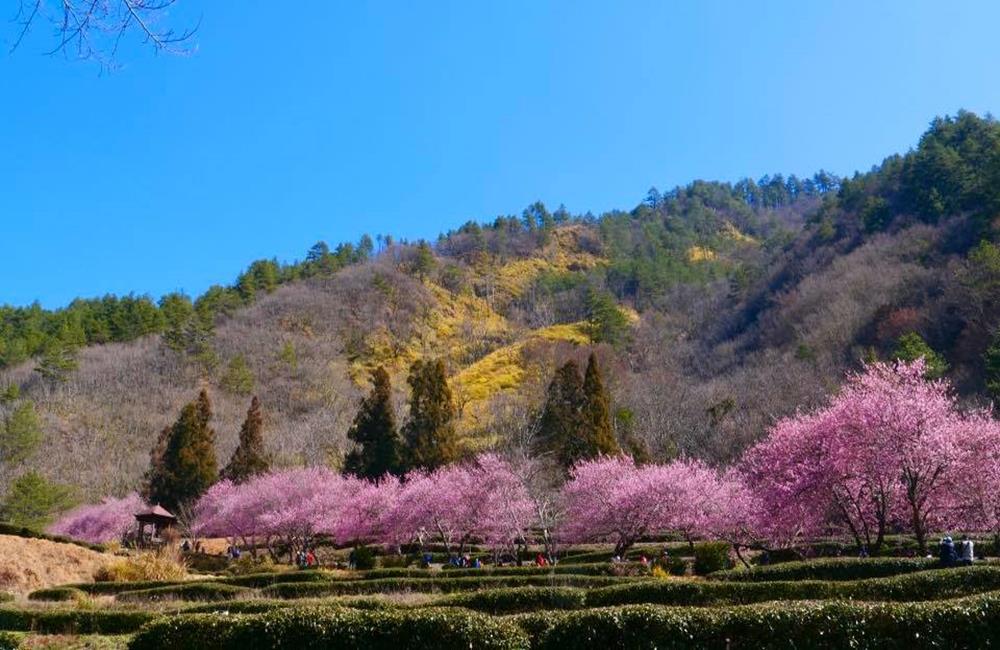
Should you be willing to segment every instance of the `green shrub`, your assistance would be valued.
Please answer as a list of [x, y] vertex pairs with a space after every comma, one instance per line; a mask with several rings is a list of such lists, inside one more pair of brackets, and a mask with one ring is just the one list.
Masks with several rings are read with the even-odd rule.
[[463, 607], [490, 614], [509, 614], [545, 610], [563, 610], [580, 609], [585, 606], [585, 593], [583, 589], [567, 587], [519, 587], [504, 589], [484, 590], [450, 596], [438, 603], [440, 605]]
[[855, 580], [869, 578], [890, 576], [931, 569], [940, 568], [940, 564], [934, 559], [918, 558], [825, 558], [815, 560], [791, 562], [781, 564], [760, 566], [749, 570], [738, 570], [718, 572], [709, 577], [714, 580], [741, 581], [831, 580]]
[[918, 650], [924, 648], [977, 648], [1000, 645], [1000, 597], [989, 596], [946, 603], [868, 604], [843, 602], [823, 603], [776, 603], [756, 606], [721, 608], [669, 608], [645, 606], [590, 610], [565, 614], [548, 628], [542, 627], [534, 647], [540, 650], [595, 646], [603, 650], [649, 648], [660, 650], [702, 648], [724, 649], [791, 648], [831, 649], [848, 648], [876, 648], [892, 650]]
[[5, 602], [13, 601], [16, 597], [12, 594], [7, 592], [0, 592], [0, 603]]
[[71, 544], [99, 552], [104, 552], [107, 548], [103, 545], [84, 542], [63, 536], [53, 535], [49, 535], [27, 527], [17, 525], [7, 522], [0, 522], [0, 535], [4, 535], [15, 536], [30, 539], [41, 539], [61, 543]]
[[134, 632], [147, 623], [159, 617], [155, 613], [139, 611], [39, 609], [27, 610], [8, 608], [0, 608], [0, 631], [28, 631], [44, 634], [126, 634]]
[[307, 583], [280, 583], [265, 588], [261, 591], [266, 597], [283, 598], [303, 598], [345, 595], [357, 595], [399, 592], [446, 593], [495, 588], [539, 586], [599, 587], [636, 581], [634, 579], [599, 576], [573, 575], [554, 575], [550, 576], [484, 576], [451, 578], [446, 576], [441, 577], [416, 579], [408, 578], [390, 578], [367, 580], [347, 580]]
[[263, 600], [259, 599], [241, 601], [209, 603], [191, 606], [181, 610], [185, 614], [258, 614], [295, 606], [293, 602], [278, 600]]
[[473, 648], [487, 650], [526, 650], [530, 647], [527, 634], [513, 622], [458, 610], [383, 611], [364, 611], [336, 608], [289, 608], [257, 615], [236, 615], [223, 618], [211, 615], [184, 615], [163, 619], [144, 628], [130, 643], [129, 650], [154, 650], [196, 647], [203, 650], [238, 650], [285, 647], [308, 650], [326, 648], [369, 650], [444, 650]]
[[247, 575], [221, 578], [218, 582], [231, 585], [256, 588], [261, 588], [280, 583], [319, 582], [327, 582], [338, 578], [330, 573], [320, 570], [304, 570], [296, 571], [251, 574]]
[[632, 604], [654, 604], [680, 606], [735, 605], [775, 601], [827, 600], [898, 601], [942, 600], [1000, 589], [1000, 567], [974, 566], [953, 569], [855, 581], [821, 581], [811, 580], [762, 582], [739, 582], [684, 580], [645, 581], [591, 590], [587, 592], [586, 603], [588, 607], [614, 606]]
[[380, 566], [384, 568], [402, 568], [409, 567], [414, 561], [414, 556], [402, 554], [393, 554], [389, 555], [380, 556]]
[[479, 568], [455, 568], [442, 571], [414, 568], [383, 568], [366, 571], [358, 576], [362, 579], [391, 578], [441, 578], [497, 576], [577, 575], [610, 576], [623, 574], [630, 575], [648, 573], [648, 569], [640, 563], [625, 563], [615, 564], [608, 562], [582, 564], [563, 564], [541, 567], [535, 565], [494, 567], [490, 566]]
[[354, 568], [361, 570], [368, 570], [376, 568], [376, 557], [374, 552], [369, 546], [360, 546], [353, 549], [354, 559]]
[[0, 631], [0, 650], [16, 650], [21, 647], [21, 644], [23, 640], [23, 635], [15, 632], [6, 632]]
[[157, 581], [113, 582], [77, 583], [66, 585], [64, 587], [74, 588], [91, 595], [114, 595], [126, 591], [132, 591], [143, 590], [162, 587], [182, 585], [186, 583], [177, 581]]
[[42, 589], [31, 592], [28, 596], [29, 600], [58, 602], [61, 601], [76, 601], [84, 598], [88, 595], [82, 590], [70, 587], [56, 587], [54, 588]]
[[233, 600], [251, 593], [251, 590], [244, 587], [214, 582], [194, 582], [186, 584], [158, 587], [154, 588], [121, 592], [117, 594], [116, 599], [124, 602], [139, 601], [179, 600], [194, 601], [218, 601]]
[[714, 572], [728, 569], [732, 567], [730, 555], [731, 546], [726, 542], [717, 542], [702, 542], [695, 544], [693, 570], [698, 575], [706, 575]]

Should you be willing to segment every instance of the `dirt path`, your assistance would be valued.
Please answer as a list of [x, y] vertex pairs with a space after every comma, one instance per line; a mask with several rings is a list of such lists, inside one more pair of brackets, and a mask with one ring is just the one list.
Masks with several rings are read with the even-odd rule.
[[71, 544], [58, 543], [45, 540], [0, 535], [0, 591], [25, 594], [33, 590], [67, 583], [92, 581], [95, 570], [110, 561], [113, 557]]

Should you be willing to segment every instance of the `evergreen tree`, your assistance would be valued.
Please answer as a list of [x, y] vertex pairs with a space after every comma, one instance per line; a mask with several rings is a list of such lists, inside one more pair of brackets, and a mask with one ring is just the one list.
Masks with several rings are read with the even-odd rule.
[[391, 386], [389, 374], [380, 366], [372, 372], [372, 389], [368, 396], [362, 400], [359, 410], [347, 435], [358, 447], [347, 455], [345, 462], [345, 470], [362, 478], [376, 479], [388, 473], [399, 474], [401, 469], [401, 451], [402, 443], [397, 429], [391, 401]]
[[586, 300], [588, 328], [590, 337], [593, 342], [604, 342], [614, 346], [624, 342], [629, 336], [629, 320], [619, 307], [610, 293], [593, 290], [589, 290]]
[[613, 431], [611, 417], [610, 397], [605, 387], [601, 371], [595, 354], [592, 352], [589, 357], [583, 384], [585, 427], [583, 431], [584, 441], [581, 446], [583, 459], [590, 459], [602, 455], [615, 455], [621, 452]]
[[587, 427], [586, 415], [584, 411], [585, 398], [578, 364], [571, 359], [558, 369], [548, 387], [546, 401], [541, 420], [538, 453], [551, 453], [562, 466], [567, 469], [583, 456], [582, 442], [584, 438], [581, 434]]
[[460, 454], [457, 435], [454, 426], [455, 408], [451, 391], [448, 385], [443, 361], [439, 359], [432, 361], [416, 361], [411, 368], [407, 382], [411, 389], [410, 409], [409, 418], [403, 430], [406, 448], [406, 461], [410, 468], [433, 470], [458, 459]]
[[910, 332], [900, 337], [893, 355], [894, 359], [908, 362], [912, 362], [922, 357], [926, 364], [925, 376], [929, 379], [940, 379], [948, 369], [948, 364], [944, 358], [930, 347], [918, 333]]
[[15, 525], [40, 530], [49, 524], [55, 514], [73, 506], [75, 502], [73, 489], [68, 486], [51, 482], [37, 472], [32, 470], [20, 476], [12, 483], [0, 508], [0, 519]]
[[174, 425], [162, 433], [152, 454], [150, 471], [147, 475], [147, 483], [144, 491], [148, 500], [169, 509], [192, 503], [215, 481], [218, 471], [214, 445], [214, 432], [209, 425], [212, 414], [210, 401], [206, 391], [202, 390], [197, 400], [186, 405]]
[[263, 419], [258, 398], [254, 396], [252, 400], [244, 422], [240, 430], [238, 445], [226, 467], [220, 473], [220, 480], [229, 480], [237, 484], [242, 483], [256, 475], [267, 473], [270, 469], [270, 461], [265, 451], [263, 437]]
[[414, 259], [412, 263], [413, 272], [424, 281], [433, 272], [436, 265], [436, 261], [430, 246], [426, 241], [422, 240], [417, 245]]
[[24, 401], [12, 410], [0, 424], [0, 463], [9, 467], [13, 467], [32, 457], [40, 444], [43, 436], [40, 420], [32, 402]]

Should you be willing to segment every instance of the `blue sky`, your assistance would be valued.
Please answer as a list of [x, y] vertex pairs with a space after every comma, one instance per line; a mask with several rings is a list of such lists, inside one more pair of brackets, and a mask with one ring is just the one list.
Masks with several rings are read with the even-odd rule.
[[664, 189], [698, 178], [729, 180], [773, 172], [808, 174], [822, 167], [841, 174], [869, 168], [888, 154], [910, 148], [935, 115], [967, 110], [1000, 112], [999, 6], [996, 2], [844, 1], [834, 3], [673, 1], [307, 2], [296, 13], [277, 8], [286, 3], [179, 0], [172, 22], [201, 18], [196, 54], [176, 58], [129, 46], [120, 57], [121, 70], [103, 76], [95, 65], [40, 55], [52, 41], [39, 29], [12, 55], [6, 54], [17, 30], [10, 22], [0, 27], [0, 303], [62, 305], [77, 296], [183, 290], [195, 295], [212, 283], [228, 283], [255, 257], [299, 258], [314, 241], [355, 240], [364, 232], [428, 238], [465, 221], [518, 212], [534, 199], [580, 212], [633, 207], [652, 184]]

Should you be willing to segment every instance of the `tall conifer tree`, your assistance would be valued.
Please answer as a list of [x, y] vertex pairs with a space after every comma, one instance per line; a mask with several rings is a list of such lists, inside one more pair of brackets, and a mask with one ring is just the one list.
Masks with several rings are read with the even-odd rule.
[[443, 361], [439, 359], [431, 361], [416, 361], [411, 368], [408, 380], [411, 391], [409, 418], [404, 429], [404, 438], [406, 446], [406, 461], [411, 468], [432, 470], [459, 459], [460, 454], [458, 440], [454, 425], [455, 408], [451, 391], [448, 385]]
[[162, 434], [151, 457], [151, 466], [144, 492], [149, 500], [169, 509], [192, 503], [212, 485], [216, 479], [218, 471], [214, 445], [214, 432], [209, 425], [212, 416], [211, 403], [206, 391], [202, 390], [197, 400], [186, 405], [174, 425]]
[[611, 417], [610, 397], [605, 387], [601, 371], [595, 354], [592, 352], [589, 357], [583, 384], [584, 401], [584, 413], [586, 424], [584, 431], [583, 458], [589, 459], [602, 455], [615, 455], [621, 452], [613, 430]]
[[392, 396], [391, 382], [388, 372], [380, 365], [372, 373], [372, 389], [368, 396], [363, 399], [347, 436], [359, 446], [347, 455], [345, 462], [345, 471], [363, 478], [376, 479], [388, 473], [401, 474], [401, 456], [402, 442], [397, 428], [391, 400]]
[[551, 453], [564, 468], [570, 468], [582, 455], [583, 431], [587, 424], [583, 410], [584, 398], [583, 385], [578, 364], [573, 360], [569, 360], [558, 369], [548, 387], [546, 401], [541, 420], [538, 448], [539, 453]]
[[229, 480], [237, 484], [242, 483], [254, 476], [266, 473], [270, 470], [270, 461], [265, 450], [263, 438], [263, 419], [258, 398], [254, 396], [252, 400], [244, 422], [239, 433], [239, 443], [226, 467], [220, 473], [220, 480]]

